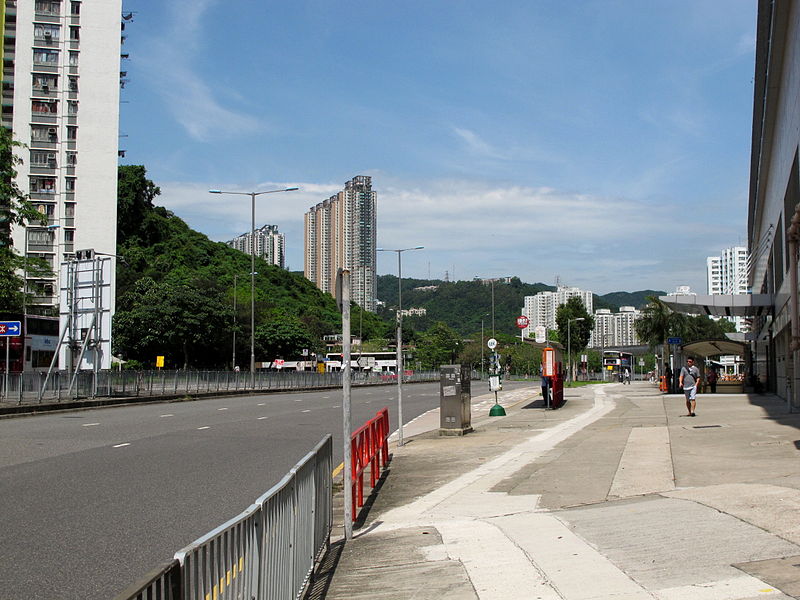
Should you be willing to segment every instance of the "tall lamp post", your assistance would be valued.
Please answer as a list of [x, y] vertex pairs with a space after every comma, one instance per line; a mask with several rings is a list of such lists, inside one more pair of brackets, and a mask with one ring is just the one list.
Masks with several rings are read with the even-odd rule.
[[483, 381], [484, 375], [484, 318], [490, 314], [486, 313], [486, 314], [482, 315], [481, 320], [481, 345], [480, 343], [481, 349], [481, 381]]
[[398, 435], [398, 446], [403, 446], [403, 427], [402, 404], [402, 380], [403, 374], [402, 351], [402, 293], [401, 282], [402, 276], [401, 257], [403, 252], [414, 250], [421, 250], [425, 246], [419, 246], [415, 247], [398, 249], [391, 249], [377, 248], [376, 251], [381, 252], [393, 252], [397, 253], [398, 263], [398, 294], [397, 323], [397, 344], [396, 363], [398, 391], [398, 420], [399, 424]]
[[573, 380], [572, 370], [571, 343], [571, 331], [570, 327], [572, 322], [583, 321], [586, 319], [580, 316], [580, 318], [568, 319], [568, 352], [569, 374], [568, 372], [569, 381], [572, 382]]
[[294, 191], [298, 190], [298, 187], [289, 187], [285, 188], [256, 192], [243, 192], [216, 190], [209, 190], [209, 193], [216, 194], [239, 195], [251, 196], [251, 236], [250, 240], [251, 260], [251, 345], [250, 370], [250, 381], [251, 389], [255, 389], [255, 347], [254, 340], [255, 318], [255, 210], [255, 200], [257, 196], [274, 193]]

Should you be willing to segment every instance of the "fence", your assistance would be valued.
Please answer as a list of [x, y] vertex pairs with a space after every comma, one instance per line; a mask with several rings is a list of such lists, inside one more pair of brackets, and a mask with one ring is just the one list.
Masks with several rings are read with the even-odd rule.
[[[80, 371], [74, 378], [66, 371], [53, 372], [49, 377], [44, 372], [16, 373], [9, 374], [7, 389], [3, 389], [2, 399], [7, 402], [26, 403], [65, 402], [87, 398], [106, 397], [149, 397], [206, 394], [219, 392], [289, 390], [341, 387], [341, 372], [318, 373], [309, 371], [287, 372], [266, 371], [256, 372], [253, 387], [248, 372], [216, 371], [159, 371]], [[352, 375], [352, 385], [384, 384], [396, 382], [396, 376], [384, 373], [356, 372]], [[403, 382], [438, 381], [439, 376], [437, 371], [416, 371], [403, 376]], [[4, 374], [0, 379], [0, 385], [5, 379]]]
[[352, 521], [356, 520], [357, 510], [364, 505], [363, 483], [364, 473], [368, 465], [370, 469], [370, 487], [374, 488], [380, 475], [381, 466], [385, 467], [388, 463], [389, 457], [388, 447], [389, 427], [389, 419], [388, 408], [384, 408], [372, 419], [366, 423], [353, 433], [351, 439], [351, 476], [350, 480], [352, 503]]
[[143, 582], [117, 596], [116, 600], [201, 600], [223, 598], [244, 598], [258, 600], [286, 600], [298, 598], [310, 580], [316, 561], [327, 547], [332, 526], [332, 437], [328, 435], [299, 462], [283, 479], [243, 512], [176, 553], [174, 561], [152, 573]]

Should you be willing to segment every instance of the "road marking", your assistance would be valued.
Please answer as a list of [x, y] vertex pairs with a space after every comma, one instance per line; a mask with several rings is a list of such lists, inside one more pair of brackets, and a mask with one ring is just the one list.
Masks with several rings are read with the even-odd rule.
[[333, 405], [332, 408], [340, 408], [340, 405]]
[[261, 416], [263, 417], [258, 417], [257, 420], [263, 420], [269, 418], [266, 416]]
[[263, 406], [266, 404], [264, 403], [258, 403], [257, 406]]
[[332, 474], [332, 478], [334, 478], [343, 470], [344, 464], [342, 461], [333, 471]]
[[219, 411], [224, 411], [229, 409], [227, 407], [224, 407], [216, 409]]
[[301, 399], [294, 399], [295, 402], [300, 402], [303, 400]]
[[210, 426], [201, 426], [203, 427], [198, 427], [197, 430], [203, 430], [210, 429]]
[[305, 410], [301, 411], [302, 413], [306, 413], [311, 412], [310, 409]]
[[173, 414], [164, 414], [160, 415], [160, 418], [172, 417], [175, 415]]
[[96, 426], [100, 424], [101, 423], [95, 422], [97, 423], [90, 423], [82, 424], [83, 427], [87, 427]]
[[129, 443], [122, 443], [117, 445], [111, 446], [114, 448], [119, 448], [123, 447], [128, 446], [131, 444]]

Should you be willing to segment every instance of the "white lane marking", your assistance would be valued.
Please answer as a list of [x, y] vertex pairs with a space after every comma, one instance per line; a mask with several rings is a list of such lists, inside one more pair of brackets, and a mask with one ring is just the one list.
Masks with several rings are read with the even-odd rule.
[[258, 403], [257, 406], [263, 406], [266, 404], [264, 403]]
[[294, 399], [295, 402], [300, 402], [303, 400], [301, 399]]
[[117, 445], [111, 446], [114, 448], [119, 448], [123, 447], [128, 446], [131, 444], [129, 443], [122, 443]]
[[162, 418], [172, 417], [175, 415], [173, 414], [163, 414], [159, 417]]
[[258, 417], [257, 420], [264, 420], [269, 418], [266, 416], [261, 416], [263, 417]]
[[96, 423], [90, 423], [82, 424], [83, 427], [87, 427], [96, 426], [100, 424], [99, 422], [94, 422]]
[[203, 430], [210, 429], [210, 426], [201, 426], [203, 427], [198, 427], [197, 430]]
[[303, 413], [305, 413], [312, 412], [308, 409], [306, 410], [300, 411]]
[[340, 408], [340, 405], [333, 405], [332, 408]]
[[219, 411], [224, 411], [229, 409], [227, 407], [224, 407], [216, 409]]

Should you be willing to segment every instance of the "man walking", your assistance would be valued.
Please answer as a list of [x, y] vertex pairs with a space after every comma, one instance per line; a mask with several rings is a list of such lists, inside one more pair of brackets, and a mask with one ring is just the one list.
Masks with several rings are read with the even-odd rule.
[[679, 380], [679, 385], [683, 389], [686, 400], [686, 405], [689, 417], [695, 417], [696, 398], [698, 385], [700, 374], [699, 369], [694, 365], [694, 361], [691, 357], [687, 359], [687, 365], [681, 368]]

